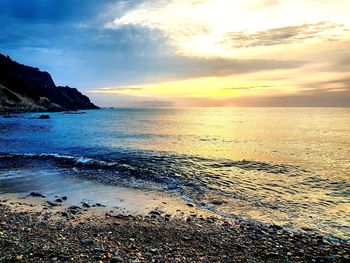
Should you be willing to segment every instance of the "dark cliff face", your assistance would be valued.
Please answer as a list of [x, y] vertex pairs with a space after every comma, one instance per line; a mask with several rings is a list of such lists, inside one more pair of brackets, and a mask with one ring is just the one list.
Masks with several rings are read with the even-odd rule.
[[39, 69], [23, 65], [11, 60], [10, 58], [0, 54], [0, 112], [15, 112], [38, 111], [59, 111], [85, 109], [97, 109], [98, 107], [91, 103], [88, 97], [80, 93], [77, 89], [68, 87], [57, 87], [51, 77], [49, 73], [40, 71]]

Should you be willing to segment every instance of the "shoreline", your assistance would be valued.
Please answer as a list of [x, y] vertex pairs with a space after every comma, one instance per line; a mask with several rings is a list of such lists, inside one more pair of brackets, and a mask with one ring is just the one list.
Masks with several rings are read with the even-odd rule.
[[350, 249], [349, 244], [333, 243], [321, 236], [291, 232], [277, 226], [264, 226], [224, 219], [203, 214], [197, 215], [200, 211], [195, 207], [185, 206], [194, 213], [187, 213], [182, 217], [167, 214], [159, 208], [151, 211], [147, 215], [133, 214], [128, 215], [115, 212], [103, 206], [73, 208], [63, 204], [55, 205], [49, 204], [47, 198], [37, 197], [18, 197], [14, 195], [0, 195], [0, 262], [20, 261], [25, 262], [245, 262], [249, 261], [256, 262], [345, 262], [349, 259]]

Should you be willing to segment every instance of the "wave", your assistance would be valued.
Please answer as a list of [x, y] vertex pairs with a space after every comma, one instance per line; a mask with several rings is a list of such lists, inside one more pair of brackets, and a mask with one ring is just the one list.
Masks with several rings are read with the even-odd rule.
[[[18, 158], [36, 159], [49, 160], [53, 160], [61, 162], [64, 164], [70, 164], [74, 166], [82, 166], [94, 168], [106, 168], [116, 166], [118, 166], [122, 164], [120, 164], [116, 162], [110, 162], [96, 159], [87, 157], [79, 157], [54, 153], [39, 153], [41, 154], [27, 153], [20, 154], [14, 153], [10, 153], [12, 154], [0, 154], [0, 158], [4, 159], [5, 158], [11, 159]], [[123, 163], [122, 166], [127, 166]]]
[[[155, 183], [168, 190], [175, 190], [188, 196], [193, 194], [200, 195], [204, 193], [210, 192], [237, 199], [246, 200], [245, 192], [239, 190], [244, 186], [246, 190], [250, 190], [249, 182], [242, 173], [258, 173], [263, 176], [269, 176], [267, 174], [295, 176], [301, 173], [305, 172], [297, 167], [288, 165], [268, 163], [256, 161], [242, 160], [237, 161], [222, 159], [221, 160], [204, 158], [203, 157], [143, 152], [139, 152], [121, 156], [109, 154], [99, 156], [99, 158], [93, 157], [76, 156], [53, 153], [0, 153], [0, 159], [13, 161], [24, 160], [29, 160], [48, 161], [62, 167], [69, 168], [74, 171], [73, 175], [86, 179], [96, 180], [103, 183], [127, 186], [131, 184], [132, 186], [139, 185], [143, 188], [145, 183]], [[241, 188], [237, 188], [239, 184]]]
[[[170, 164], [174, 162], [179, 165], [181, 161], [186, 165], [199, 165], [203, 167], [215, 169], [228, 168], [234, 167], [245, 170], [253, 170], [276, 174], [283, 174], [300, 171], [305, 172], [308, 171], [302, 170], [295, 166], [283, 164], [275, 164], [251, 160], [241, 160], [237, 161], [229, 160], [216, 160], [193, 156], [181, 156], [168, 154], [166, 157], [161, 155], [150, 155], [146, 158], [143, 154], [138, 157], [139, 161], [153, 163], [158, 163], [168, 161]], [[121, 158], [118, 160], [105, 160], [88, 157], [67, 155], [55, 153], [0, 153], [0, 158], [16, 158], [39, 159], [49, 159], [76, 166], [82, 166], [94, 168], [126, 167], [130, 169], [135, 169], [124, 162], [129, 158]], [[135, 154], [129, 157], [134, 157], [137, 162], [137, 157], [135, 158]]]

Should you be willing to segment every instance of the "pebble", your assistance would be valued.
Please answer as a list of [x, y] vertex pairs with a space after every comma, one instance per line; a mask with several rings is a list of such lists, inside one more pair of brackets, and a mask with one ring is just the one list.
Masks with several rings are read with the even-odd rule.
[[157, 211], [153, 210], [150, 212], [149, 213], [149, 214], [159, 216], [161, 215], [161, 213]]
[[102, 248], [95, 248], [94, 247], [93, 252], [98, 253], [103, 253], [106, 251]]
[[221, 205], [225, 202], [217, 200], [214, 200], [210, 202], [214, 205]]
[[48, 200], [47, 203], [51, 206], [59, 206], [59, 204]]
[[90, 239], [83, 239], [85, 240], [81, 240], [81, 243], [84, 245], [89, 245], [94, 243], [94, 241]]

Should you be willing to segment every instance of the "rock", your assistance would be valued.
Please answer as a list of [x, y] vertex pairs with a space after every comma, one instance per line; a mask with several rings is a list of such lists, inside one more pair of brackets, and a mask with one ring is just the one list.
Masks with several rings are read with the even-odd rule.
[[28, 195], [31, 196], [36, 197], [40, 197], [45, 198], [46, 196], [36, 192], [32, 192]]
[[81, 240], [81, 243], [84, 245], [90, 245], [94, 243], [94, 241], [90, 239], [85, 239]]
[[50, 119], [50, 116], [48, 115], [41, 115], [37, 118], [40, 119]]
[[56, 201], [55, 202], [61, 203], [62, 201], [62, 199], [58, 198], [54, 200]]
[[69, 217], [69, 214], [66, 212], [62, 212], [61, 215], [65, 217]]
[[61, 199], [64, 201], [68, 200], [67, 199], [66, 195], [65, 197], [64, 195]]
[[150, 212], [149, 213], [149, 214], [159, 216], [161, 215], [161, 213], [157, 211], [153, 210]]
[[86, 114], [86, 112], [76, 111], [67, 111], [63, 112], [63, 114]]
[[159, 251], [155, 248], [150, 248], [150, 251], [153, 253], [157, 253]]
[[194, 207], [194, 205], [190, 203], [185, 204], [190, 207]]
[[23, 260], [23, 255], [18, 255], [17, 257], [16, 255], [16, 260], [19, 261]]
[[123, 259], [121, 257], [117, 256], [115, 257], [114, 257], [110, 259], [110, 263], [116, 263], [123, 262]]
[[89, 203], [84, 202], [81, 202], [83, 207], [88, 208], [92, 207], [88, 204]]
[[67, 210], [78, 210], [82, 209], [78, 206], [71, 206], [67, 208], [69, 209]]
[[103, 253], [106, 251], [102, 248], [95, 248], [94, 247], [93, 252], [98, 253]]
[[278, 225], [271, 225], [269, 226], [271, 230], [272, 229], [274, 231], [283, 230], [283, 227], [282, 227]]
[[52, 78], [49, 73], [40, 71], [39, 69], [23, 65], [13, 61], [10, 57], [0, 54], [0, 112], [6, 113], [19, 112], [33, 112], [58, 111], [84, 109], [97, 109], [98, 107], [91, 103], [88, 97], [80, 93], [77, 89], [66, 86], [64, 87], [56, 86]]
[[59, 206], [60, 204], [53, 202], [48, 200], [47, 203], [51, 206]]
[[214, 205], [221, 205], [225, 202], [217, 200], [214, 200], [210, 202]]

